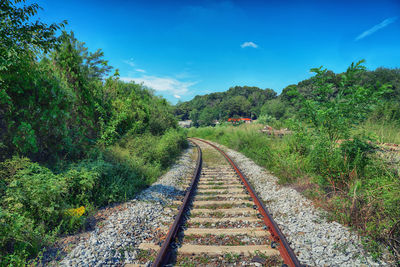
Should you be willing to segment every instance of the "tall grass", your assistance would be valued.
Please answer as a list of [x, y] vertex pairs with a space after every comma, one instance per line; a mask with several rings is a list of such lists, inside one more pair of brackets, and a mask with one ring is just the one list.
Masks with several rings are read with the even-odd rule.
[[371, 136], [375, 138], [378, 142], [387, 143], [391, 143], [400, 144], [400, 122], [388, 121], [383, 121], [379, 122], [370, 120], [368, 120], [354, 130], [355, 133], [363, 133]]

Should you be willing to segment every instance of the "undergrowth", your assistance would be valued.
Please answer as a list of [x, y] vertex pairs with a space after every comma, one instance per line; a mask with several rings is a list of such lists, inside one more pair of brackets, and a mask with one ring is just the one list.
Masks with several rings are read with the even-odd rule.
[[171, 129], [161, 136], [146, 134], [139, 136], [127, 136], [115, 145], [105, 148], [94, 148], [86, 159], [76, 162], [61, 162], [52, 169], [31, 161], [27, 158], [17, 156], [0, 163], [0, 249], [1, 255], [0, 266], [11, 265], [19, 266], [25, 264], [39, 253], [44, 246], [49, 245], [55, 241], [58, 235], [76, 232], [84, 228], [86, 220], [96, 208], [112, 203], [125, 201], [133, 197], [144, 188], [152, 183], [173, 163], [187, 143], [184, 132]]

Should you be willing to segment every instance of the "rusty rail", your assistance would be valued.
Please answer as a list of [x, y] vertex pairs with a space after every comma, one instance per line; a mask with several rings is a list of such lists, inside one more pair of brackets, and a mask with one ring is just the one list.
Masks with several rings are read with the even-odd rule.
[[267, 228], [271, 234], [271, 238], [273, 242], [277, 242], [279, 245], [278, 249], [283, 259], [285, 264], [292, 267], [293, 266], [297, 267], [302, 266], [290, 246], [283, 234], [263, 203], [258, 197], [255, 191], [245, 176], [236, 165], [225, 152], [218, 147], [211, 143], [207, 141], [197, 138], [193, 138], [194, 139], [206, 143], [218, 150], [227, 160], [235, 170], [240, 177], [242, 181], [253, 200], [257, 206], [259, 211], [263, 218], [262, 218]]
[[157, 267], [166, 265], [170, 259], [172, 248], [173, 242], [180, 227], [184, 217], [184, 213], [187, 209], [194, 190], [193, 190], [196, 186], [200, 176], [202, 165], [202, 153], [200, 148], [196, 143], [192, 142], [197, 148], [198, 155], [195, 172], [194, 172], [192, 180], [190, 185], [187, 189], [183, 202], [175, 219], [173, 225], [169, 229], [167, 236], [155, 260], [152, 265], [153, 267]]

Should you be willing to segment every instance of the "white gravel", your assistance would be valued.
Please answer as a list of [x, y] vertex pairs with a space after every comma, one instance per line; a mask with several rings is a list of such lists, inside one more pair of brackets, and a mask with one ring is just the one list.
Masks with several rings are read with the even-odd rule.
[[64, 258], [60, 264], [62, 266], [109, 266], [122, 265], [128, 263], [134, 263], [139, 244], [144, 240], [154, 235], [154, 229], [160, 227], [163, 221], [167, 221], [172, 220], [173, 215], [169, 213], [170, 209], [163, 209], [166, 205], [171, 203], [177, 195], [183, 195], [182, 187], [179, 182], [184, 178], [192, 175], [195, 167], [195, 161], [191, 158], [192, 146], [182, 154], [179, 160], [171, 169], [149, 188], [145, 190], [135, 199], [126, 203], [126, 209], [115, 213], [108, 217], [102, 224], [97, 226], [87, 239], [83, 240]]
[[235, 162], [252, 184], [254, 188], [267, 205], [266, 206], [273, 215], [274, 220], [276, 221], [302, 264], [313, 266], [390, 266], [385, 262], [374, 262], [365, 252], [361, 245], [360, 238], [346, 227], [336, 222], [328, 222], [325, 218], [323, 211], [314, 207], [311, 201], [307, 199], [294, 189], [277, 184], [278, 178], [274, 176], [263, 168], [254, 163], [253, 161], [241, 154], [216, 143], [213, 143], [225, 151]]

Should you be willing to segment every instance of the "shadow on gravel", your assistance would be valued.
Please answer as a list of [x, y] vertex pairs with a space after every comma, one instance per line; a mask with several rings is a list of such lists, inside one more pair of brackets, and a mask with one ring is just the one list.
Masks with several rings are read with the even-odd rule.
[[138, 197], [137, 200], [160, 202], [161, 204], [165, 204], [166, 202], [170, 200], [174, 200], [178, 197], [180, 196], [184, 196], [186, 192], [185, 190], [181, 190], [176, 187], [171, 186], [167, 186], [160, 184], [156, 184], [144, 190]]

